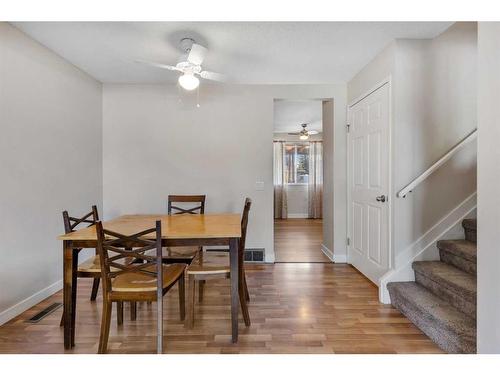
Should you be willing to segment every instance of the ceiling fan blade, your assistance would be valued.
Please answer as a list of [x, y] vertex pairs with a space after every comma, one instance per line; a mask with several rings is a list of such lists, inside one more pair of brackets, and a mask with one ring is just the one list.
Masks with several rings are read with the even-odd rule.
[[299, 135], [302, 133], [296, 132], [294, 133], [288, 133], [288, 135]]
[[224, 82], [227, 81], [227, 77], [225, 75], [218, 73], [206, 71], [202, 71], [200, 74], [200, 75], [202, 78], [214, 81]]
[[187, 61], [195, 65], [201, 65], [207, 52], [207, 48], [195, 43], [193, 43], [187, 59]]
[[181, 71], [181, 69], [180, 69], [175, 66], [168, 65], [154, 62], [144, 61], [140, 60], [136, 60], [137, 63], [140, 63], [155, 67], [169, 70], [174, 71]]
[[310, 135], [314, 135], [319, 134], [319, 132], [315, 130], [310, 130], [312, 131], [308, 131], [309, 136]]

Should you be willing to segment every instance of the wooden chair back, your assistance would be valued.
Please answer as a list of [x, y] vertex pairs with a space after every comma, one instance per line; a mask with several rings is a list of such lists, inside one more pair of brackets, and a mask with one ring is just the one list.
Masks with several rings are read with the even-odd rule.
[[241, 238], [239, 243], [240, 245], [240, 251], [244, 252], [245, 248], [246, 235], [247, 231], [248, 219], [249, 213], [251, 206], [252, 202], [250, 198], [247, 197], [245, 200], [244, 208], [241, 221]]
[[80, 218], [73, 217], [69, 216], [68, 211], [63, 211], [63, 219], [65, 231], [66, 234], [75, 231], [79, 225], [84, 224], [90, 224], [86, 226], [90, 226], [95, 225], [98, 220], [99, 222], [99, 217], [97, 208], [94, 204], [92, 207], [92, 211]]
[[[168, 195], [168, 215], [189, 213], [190, 214], [204, 214], [206, 195]], [[197, 203], [199, 205], [191, 208], [184, 208], [174, 205], [177, 203]]]
[[[162, 261], [161, 221], [156, 221], [155, 227], [130, 235], [126, 235], [104, 229], [101, 222], [99, 220], [96, 224], [97, 240], [97, 249], [100, 256], [101, 268], [101, 277], [103, 281], [103, 294], [111, 293], [111, 280], [115, 277], [122, 274], [133, 272], [153, 276], [157, 278], [159, 293], [163, 288]], [[140, 259], [144, 263], [131, 262], [127, 262], [131, 258]], [[146, 255], [147, 250], [156, 250], [155, 255]], [[146, 239], [145, 236], [155, 232], [155, 237], [151, 239]], [[150, 267], [153, 265], [157, 267]]]

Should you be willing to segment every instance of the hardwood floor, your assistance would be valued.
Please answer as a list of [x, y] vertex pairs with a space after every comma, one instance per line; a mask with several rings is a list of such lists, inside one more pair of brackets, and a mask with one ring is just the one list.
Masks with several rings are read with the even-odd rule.
[[[213, 280], [207, 281], [203, 303], [196, 306], [196, 318], [193, 330], [187, 330], [179, 319], [177, 294], [174, 290], [165, 297], [165, 324], [164, 349], [166, 353], [440, 353], [440, 349], [394, 308], [378, 303], [377, 290], [368, 280], [349, 265], [312, 263], [285, 263], [272, 265], [250, 265], [246, 267], [251, 300], [249, 307], [252, 323], [251, 327], [246, 328], [240, 315], [240, 335], [238, 344], [231, 344], [229, 280]], [[62, 301], [61, 291], [0, 327], [0, 353], [97, 353], [102, 301], [100, 291], [96, 302], [90, 302], [89, 298], [92, 281], [82, 278], [79, 282], [77, 310], [76, 345], [72, 350], [65, 351], [63, 345], [63, 329], [58, 325], [63, 310], [58, 310], [36, 324], [25, 323], [27, 319], [52, 303]], [[124, 326], [117, 327], [115, 305], [113, 309], [113, 315], [108, 349], [110, 353], [154, 353], [156, 349], [155, 342], [155, 304], [149, 305], [143, 303], [138, 306], [137, 321], [130, 321], [129, 304], [125, 305]]]
[[274, 236], [275, 258], [275, 262], [332, 262], [321, 252], [321, 247], [323, 236], [322, 219], [288, 219], [284, 220], [274, 220]]

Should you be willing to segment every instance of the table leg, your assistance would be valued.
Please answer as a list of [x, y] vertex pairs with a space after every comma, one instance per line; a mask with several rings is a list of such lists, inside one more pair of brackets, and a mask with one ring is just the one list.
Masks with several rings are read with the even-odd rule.
[[72, 250], [72, 268], [71, 273], [72, 277], [71, 292], [71, 301], [72, 305], [71, 312], [71, 347], [75, 346], [75, 335], [76, 313], [77, 287], [77, 280], [78, 258], [79, 250]]
[[63, 241], [63, 304], [64, 312], [63, 310], [64, 318], [63, 317], [64, 325], [64, 345], [65, 349], [70, 349], [72, 345], [72, 324], [73, 326], [72, 317], [72, 278], [73, 250], [70, 241]]
[[232, 332], [232, 342], [235, 343], [238, 341], [238, 319], [239, 297], [239, 259], [238, 255], [239, 239], [237, 238], [231, 238], [229, 242], [230, 262], [230, 271], [231, 293], [231, 310]]

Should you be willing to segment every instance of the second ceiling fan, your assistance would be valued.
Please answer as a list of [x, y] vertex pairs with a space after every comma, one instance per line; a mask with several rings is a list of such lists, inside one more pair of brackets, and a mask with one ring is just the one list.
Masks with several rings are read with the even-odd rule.
[[308, 139], [310, 135], [315, 135], [319, 133], [318, 131], [314, 130], [307, 130], [307, 128], [308, 124], [304, 123], [302, 124], [301, 125], [302, 129], [300, 132], [296, 132], [288, 133], [290, 135], [299, 135], [299, 139], [302, 140], [306, 140]]

